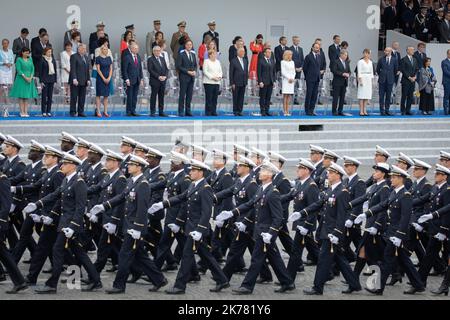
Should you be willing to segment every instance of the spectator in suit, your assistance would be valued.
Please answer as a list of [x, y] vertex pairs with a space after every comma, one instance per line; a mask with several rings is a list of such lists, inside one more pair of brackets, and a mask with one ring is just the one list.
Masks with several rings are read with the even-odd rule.
[[402, 5], [402, 10], [400, 14], [400, 22], [403, 33], [404, 34], [411, 37], [414, 32], [414, 25], [415, 17], [418, 12], [417, 11], [417, 5], [411, 0], [405, 0], [403, 7]]
[[449, 116], [450, 112], [450, 49], [448, 50], [447, 51], [447, 58], [442, 61], [441, 64], [442, 71], [443, 77], [442, 83], [444, 88], [444, 99], [443, 103], [444, 109], [444, 114]]
[[95, 62], [95, 51], [99, 46], [98, 42], [101, 38], [105, 38], [107, 39], [109, 45], [109, 38], [108, 34], [105, 33], [105, 26], [104, 22], [101, 21], [96, 24], [97, 31], [90, 34], [89, 41], [89, 55], [93, 65]]
[[204, 40], [206, 35], [210, 35], [212, 39], [216, 44], [216, 51], [219, 52], [220, 52], [219, 47], [219, 34], [220, 33], [216, 32], [216, 22], [214, 21], [210, 21], [208, 24], [208, 26], [209, 30], [203, 34], [202, 40], [203, 38]]
[[231, 46], [229, 48], [229, 62], [231, 63], [232, 60], [238, 56], [238, 54], [237, 53], [239, 48], [244, 48], [245, 52], [244, 58], [248, 61], [247, 51], [247, 47], [244, 44], [243, 38], [240, 36], [236, 36], [233, 41]]
[[394, 87], [395, 80], [399, 72], [399, 67], [397, 58], [392, 55], [392, 48], [388, 47], [384, 50], [385, 56], [379, 59], [377, 65], [377, 69], [379, 88], [379, 92], [380, 114], [384, 116], [385, 115], [390, 115], [390, 107], [393, 85]]
[[102, 117], [102, 114], [100, 112], [101, 99], [103, 96], [103, 107], [104, 105], [103, 116], [109, 119], [108, 108], [109, 96], [111, 91], [110, 84], [112, 80], [113, 72], [113, 60], [110, 51], [108, 47], [108, 43], [105, 39], [103, 44], [100, 48], [98, 56], [96, 55], [95, 61], [96, 75], [96, 117]]
[[293, 36], [292, 41], [293, 41], [293, 45], [290, 49], [293, 53], [293, 58], [292, 58], [295, 64], [296, 71], [295, 82], [294, 106], [299, 104], [298, 99], [298, 90], [301, 78], [301, 74], [303, 70], [304, 58], [304, 54], [303, 49], [300, 45], [300, 37], [298, 36]]
[[29, 32], [30, 31], [26, 28], [22, 28], [20, 36], [13, 41], [13, 47], [12, 49], [15, 56], [15, 62], [20, 55], [23, 48], [30, 48], [30, 42], [28, 38]]
[[217, 58], [217, 52], [214, 48], [208, 51], [208, 59], [204, 60], [203, 77], [203, 81], [205, 92], [205, 112], [206, 116], [217, 116], [217, 102], [220, 90], [220, 85], [223, 77], [223, 73], [220, 61]]
[[432, 115], [435, 109], [435, 101], [434, 90], [437, 83], [437, 79], [434, 72], [433, 68], [431, 66], [431, 58], [426, 58], [422, 67], [418, 75], [418, 79], [420, 94], [419, 110], [422, 112], [422, 115]]
[[318, 92], [321, 76], [321, 67], [323, 64], [321, 60], [324, 59], [320, 53], [320, 43], [314, 43], [311, 51], [305, 58], [303, 67], [303, 71], [305, 75], [306, 86], [305, 109], [306, 115], [311, 116], [317, 116], [314, 112], [315, 106], [318, 96]]
[[334, 35], [333, 40], [333, 44], [330, 45], [328, 49], [328, 56], [330, 63], [330, 70], [331, 68], [331, 64], [335, 62], [340, 58], [341, 42], [341, 37], [338, 35]]
[[384, 24], [385, 30], [393, 30], [397, 28], [398, 20], [398, 18], [396, 6], [396, 0], [390, 0], [386, 1], [386, 8], [385, 8], [383, 13], [382, 20]]
[[425, 50], [426, 52], [426, 44], [422, 42], [418, 44], [416, 53], [415, 51], [414, 54], [414, 56], [417, 61], [418, 65], [420, 66], [419, 68], [424, 65], [424, 61], [426, 60], [427, 56]]
[[289, 116], [291, 115], [289, 110], [291, 99], [294, 93], [295, 87], [295, 80], [296, 72], [295, 63], [292, 58], [293, 56], [293, 52], [289, 50], [285, 50], [283, 55], [283, 59], [281, 62], [281, 69], [280, 73], [281, 73], [282, 84], [283, 104], [283, 110], [284, 116]]
[[400, 70], [402, 74], [402, 88], [401, 107], [401, 111], [402, 115], [412, 115], [411, 111], [411, 107], [413, 100], [414, 92], [415, 88], [415, 84], [419, 67], [417, 60], [414, 56], [414, 47], [407, 47], [407, 54], [401, 61], [400, 66]]
[[[395, 41], [392, 44], [392, 56], [396, 58], [398, 64], [400, 67], [401, 55], [401, 50], [399, 42]], [[396, 75], [394, 85], [392, 91], [392, 100], [394, 104], [398, 104], [397, 93], [397, 88], [399, 84], [400, 71]]]
[[197, 73], [197, 59], [195, 54], [192, 50], [193, 44], [191, 40], [188, 40], [185, 44], [185, 50], [181, 51], [176, 60], [176, 69], [179, 75], [180, 91], [178, 106], [178, 115], [181, 117], [185, 116], [192, 117], [191, 108], [191, 104], [193, 92], [193, 87], [195, 82], [195, 78]]
[[180, 50], [180, 39], [183, 38], [188, 39], [189, 35], [186, 31], [186, 21], [182, 21], [177, 25], [178, 27], [178, 31], [173, 34], [170, 46], [174, 60], [177, 61]]
[[57, 68], [55, 59], [53, 57], [53, 52], [51, 48], [47, 47], [44, 51], [40, 69], [41, 69], [40, 80], [42, 87], [42, 96], [41, 109], [43, 117], [52, 117], [51, 111], [53, 96], [53, 92], [54, 86], [57, 81]]
[[150, 116], [155, 118], [156, 114], [156, 100], [158, 97], [159, 116], [164, 117], [168, 116], [164, 112], [164, 98], [167, 79], [169, 70], [165, 60], [161, 53], [161, 47], [156, 46], [153, 48], [152, 55], [148, 59], [147, 65], [150, 76], [151, 95], [150, 104]]
[[52, 47], [49, 43], [49, 38], [46, 29], [42, 28], [39, 31], [39, 36], [32, 39], [31, 44], [31, 48], [32, 58], [35, 69], [35, 77], [39, 77], [39, 70], [42, 57], [43, 53], [43, 51], [47, 46]]
[[5, 88], [10, 88], [13, 83], [13, 76], [14, 56], [13, 52], [9, 47], [9, 39], [2, 39], [2, 47], [0, 50], [0, 103], [3, 103], [6, 107], [9, 103], [9, 100], [7, 96]]
[[261, 116], [272, 116], [270, 112], [269, 112], [273, 87], [276, 81], [276, 69], [274, 60], [272, 58], [272, 50], [269, 48], [265, 48], [263, 52], [264, 56], [260, 59], [258, 59], [257, 74], [257, 80], [259, 85], [260, 103]]
[[129, 49], [129, 54], [124, 54], [122, 76], [125, 83], [127, 87], [126, 91], [127, 93], [126, 112], [127, 116], [137, 117], [136, 108], [139, 88], [143, 83], [143, 74], [141, 58], [139, 55], [139, 47], [137, 43], [131, 42]]
[[232, 90], [233, 100], [233, 114], [236, 116], [243, 116], [243, 110], [246, 87], [248, 83], [249, 75], [248, 71], [249, 65], [248, 59], [246, 59], [246, 52], [244, 48], [240, 47], [237, 51], [237, 57], [233, 58], [230, 63], [229, 70], [230, 85]]
[[279, 74], [281, 70], [281, 62], [283, 59], [284, 52], [288, 49], [287, 44], [287, 38], [283, 36], [279, 38], [279, 44], [276, 48], [275, 46], [274, 52], [276, 65], [276, 72]]
[[65, 32], [64, 36], [64, 40], [63, 44], [67, 43], [68, 41], [72, 41], [73, 39], [73, 34], [77, 32], [80, 33], [80, 38], [79, 42], [82, 42], [80, 30], [79, 32], [79, 23], [77, 20], [73, 20], [71, 23], [71, 29]]
[[70, 75], [69, 79], [71, 95], [70, 104], [70, 116], [74, 117], [78, 115], [78, 117], [86, 117], [84, 110], [86, 95], [87, 88], [90, 84], [89, 63], [87, 55], [87, 48], [85, 44], [80, 44], [78, 48], [78, 52], [72, 55], [70, 59]]
[[154, 20], [153, 23], [153, 31], [148, 33], [146, 37], [146, 52], [148, 57], [150, 57], [153, 53], [153, 48], [155, 45], [153, 44], [157, 41], [156, 38], [156, 34], [159, 32], [161, 32], [161, 21], [159, 20]]
[[346, 50], [340, 50], [339, 53], [340, 57], [332, 64], [330, 63], [331, 67], [331, 71], [334, 75], [332, 84], [333, 90], [333, 97], [332, 110], [333, 116], [344, 116], [343, 109], [345, 98], [346, 93], [346, 89], [348, 85], [348, 80], [351, 74], [350, 63], [348, 60], [348, 55]]
[[[321, 74], [320, 79], [323, 80], [323, 77], [325, 73], [327, 67], [325, 54], [322, 48], [322, 39], [318, 38], [315, 41], [315, 43], [319, 44], [320, 48], [320, 54], [322, 58], [321, 61], [321, 68], [320, 66], [321, 72], [320, 72]], [[321, 91], [319, 91], [317, 100], [317, 104], [322, 105], [321, 98]]]
[[435, 2], [434, 4], [435, 8], [434, 12], [432, 15], [430, 26], [430, 31], [432, 35], [431, 39], [435, 39], [440, 42], [440, 33], [439, 29], [440, 25], [444, 20], [445, 18], [445, 14], [444, 9], [440, 6], [439, 2]]
[[445, 14], [445, 18], [440, 24], [438, 28], [439, 29], [440, 39], [440, 43], [450, 43], [450, 11], [447, 11]]
[[68, 41], [65, 45], [65, 50], [60, 54], [61, 68], [61, 82], [63, 85], [66, 98], [66, 103], [69, 103], [70, 91], [69, 77], [70, 75], [70, 57], [71, 57], [73, 53], [72, 48], [72, 43]]

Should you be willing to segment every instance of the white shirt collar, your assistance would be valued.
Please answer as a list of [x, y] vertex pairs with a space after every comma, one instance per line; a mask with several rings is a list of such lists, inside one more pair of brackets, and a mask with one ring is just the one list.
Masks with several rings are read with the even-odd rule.
[[377, 181], [377, 185], [383, 184], [382, 183], [386, 180], [384, 179], [382, 180], [378, 182]]
[[82, 163], [80, 164], [82, 164], [86, 163], [84, 162], [87, 161], [88, 158], [87, 157], [83, 159], [80, 159]]
[[56, 165], [52, 166], [51, 168], [47, 168], [47, 172], [50, 172], [56, 167], [58, 166]]
[[68, 182], [71, 181], [72, 178], [77, 175], [77, 171], [74, 171], [71, 175], [67, 176], [66, 177]]
[[109, 173], [110, 178], [112, 178], [116, 173], [117, 172], [119, 171], [119, 168], [114, 171], [115, 172]]
[[341, 184], [341, 181], [340, 181], [336, 183], [331, 186], [332, 191], [333, 190]]
[[439, 189], [447, 182], [445, 180], [444, 182], [438, 185], [437, 185]]
[[42, 160], [39, 160], [39, 161], [32, 163], [31, 164], [32, 168], [36, 168], [34, 167], [39, 164]]
[[356, 176], [357, 176], [357, 172], [354, 173], [354, 174], [348, 177], [348, 180], [349, 182], [353, 180], [352, 179]]
[[161, 167], [159, 165], [154, 168], [152, 169], [149, 169], [150, 173], [151, 173], [157, 169]]
[[11, 162], [16, 158], [19, 156], [17, 155], [15, 155], [11, 157], [8, 157], [8, 161]]
[[220, 168], [222, 169], [215, 170], [216, 175], [219, 175], [220, 173], [225, 167]]
[[309, 176], [303, 180], [300, 181], [301, 186], [302, 185], [311, 177]]
[[138, 175], [134, 177], [132, 177], [133, 184], [134, 183], [143, 175], [143, 174], [142, 173]]
[[243, 183], [247, 178], [250, 174], [248, 174], [244, 177], [240, 177], [241, 182]]
[[323, 157], [321, 160], [315, 163], [314, 164], [314, 165], [317, 169], [317, 166], [323, 162]]
[[262, 186], [263, 190], [263, 191], [269, 186], [273, 183], [272, 182], [268, 182], [270, 183], [267, 183]]
[[194, 182], [194, 183], [195, 188], [198, 184], [204, 180], [204, 178], [202, 178]]
[[403, 189], [404, 187], [404, 185], [403, 185], [399, 187], [394, 190], [396, 193], [397, 193]]
[[99, 162], [91, 166], [93, 170], [97, 168], [101, 163], [101, 161], [99, 161]]
[[184, 171], [184, 169], [181, 169], [175, 172], [174, 173], [174, 177], [178, 176], [180, 173]]
[[418, 184], [425, 178], [427, 177], [425, 176], [422, 177], [417, 179], [416, 182]]

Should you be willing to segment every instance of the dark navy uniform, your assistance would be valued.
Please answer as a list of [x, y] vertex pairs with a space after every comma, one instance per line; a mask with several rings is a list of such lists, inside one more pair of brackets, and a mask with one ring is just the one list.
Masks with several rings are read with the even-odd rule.
[[[292, 251], [293, 241], [290, 236], [289, 231], [287, 226], [287, 222], [289, 214], [289, 203], [282, 203], [283, 211], [283, 225], [280, 230], [278, 237], [286, 252], [290, 255]], [[272, 184], [279, 191], [281, 196], [287, 194], [291, 191], [291, 186], [290, 181], [286, 178], [282, 172], [280, 172], [274, 176]]]
[[87, 158], [86, 159], [82, 161], [82, 164], [78, 166], [77, 170], [78, 176], [86, 181], [87, 181], [87, 175], [91, 166]]
[[130, 175], [128, 172], [128, 163], [131, 158], [131, 154], [128, 154], [122, 162], [120, 166], [120, 169], [124, 175], [125, 175], [127, 179], [128, 177], [129, 179]]
[[323, 160], [321, 160], [318, 164], [317, 162], [316, 169], [312, 172], [311, 176], [312, 178], [319, 187], [320, 185], [320, 178], [322, 174], [325, 169], [323, 165]]

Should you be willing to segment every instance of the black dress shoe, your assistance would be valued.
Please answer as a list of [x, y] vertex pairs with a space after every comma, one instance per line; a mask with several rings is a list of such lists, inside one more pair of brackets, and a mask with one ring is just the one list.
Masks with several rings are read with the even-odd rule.
[[252, 294], [252, 290], [249, 289], [244, 287], [240, 287], [236, 289], [231, 290], [233, 291], [231, 292], [236, 295], [248, 295]]
[[35, 293], [40, 294], [56, 294], [57, 291], [56, 288], [53, 288], [45, 285], [41, 287], [35, 289]]
[[361, 288], [349, 288], [351, 287], [347, 288], [347, 289], [342, 291], [341, 293], [344, 294], [350, 294], [354, 292], [358, 292], [361, 291]]
[[185, 113], [185, 116], [188, 117], [193, 117], [192, 113]]
[[179, 113], [178, 116], [179, 117], [184, 117], [184, 114]]
[[170, 265], [166, 264], [161, 270], [162, 272], [173, 271], [178, 270], [178, 266], [175, 262], [174, 264], [168, 264]]
[[167, 117], [169, 116], [164, 113], [159, 113], [159, 117]]
[[431, 293], [437, 295], [445, 294], [443, 295], [448, 296], [449, 292], [449, 287], [444, 285], [441, 285], [438, 289], [434, 290], [431, 290]]
[[120, 294], [125, 293], [125, 289], [121, 289], [115, 288], [114, 287], [110, 289], [105, 291], [107, 295], [108, 294]]
[[88, 117], [83, 113], [80, 113], [79, 112], [78, 117], [84, 118]]
[[380, 112], [380, 116], [386, 116], [387, 115], [386, 112]]
[[151, 292], [156, 292], [161, 288], [167, 285], [168, 283], [168, 281], [165, 277], [162, 283], [158, 285], [154, 285], [149, 288], [148, 291]]
[[375, 289], [363, 288], [367, 291], [372, 294], [377, 295], [381, 295], [379, 296], [383, 295], [383, 290], [381, 289]]
[[386, 112], [385, 115], [388, 116], [393, 116], [395, 115], [389, 112]]
[[111, 268], [107, 269], [106, 268], [106, 272], [111, 273], [116, 272], [118, 270], [118, 266], [117, 265], [113, 265]]
[[292, 283], [288, 285], [283, 285], [279, 288], [274, 290], [275, 293], [284, 293], [286, 292], [295, 290], [295, 285], [296, 284]]
[[132, 116], [135, 117], [140, 117], [140, 115], [136, 113], [132, 113]]
[[165, 290], [165, 293], [171, 295], [176, 295], [185, 294], [185, 290], [174, 287], [173, 288]]
[[36, 282], [31, 282], [29, 279], [25, 278], [25, 284], [28, 286], [36, 286]]
[[298, 267], [297, 272], [299, 273], [304, 272], [305, 269], [303, 265], [302, 265]]
[[194, 283], [202, 281], [201, 280], [201, 279], [200, 275], [196, 275], [192, 277], [191, 278], [188, 282], [190, 283]]
[[207, 268], [203, 266], [197, 265], [197, 269], [199, 273], [204, 274], [202, 275], [206, 274], [207, 270], [208, 270]]
[[156, 117], [156, 114], [154, 113], [152, 113], [148, 116], [152, 117]]
[[339, 111], [338, 116], [344, 116], [346, 115], [342, 112], [340, 112]]
[[391, 278], [390, 282], [385, 285], [390, 286], [394, 286], [397, 282], [402, 283], [402, 279], [401, 275], [393, 275]]
[[268, 112], [267, 112], [264, 114], [268, 117], [272, 117], [273, 116], [272, 113]]
[[14, 286], [14, 287], [7, 291], [6, 290], [6, 294], [16, 294], [21, 291], [25, 290], [29, 287], [28, 286], [26, 283], [22, 283], [22, 284]]
[[257, 284], [268, 284], [273, 282], [273, 280], [271, 279], [258, 278], [256, 281]]
[[412, 116], [414, 114], [410, 112], [406, 112], [407, 117], [408, 116]]
[[43, 270], [42, 273], [47, 274], [51, 274], [53, 270], [52, 268], [48, 268], [50, 269]]
[[418, 288], [412, 287], [407, 290], [403, 292], [406, 295], [415, 295], [413, 294], [423, 292], [426, 290], [423, 288]]
[[103, 286], [101, 281], [98, 281], [100, 282], [92, 283], [88, 284], [85, 288], [82, 288], [81, 292], [91, 292], [98, 289], [101, 289]]
[[208, 291], [212, 292], [216, 292], [216, 293], [221, 291], [223, 289], [229, 288], [230, 286], [229, 282], [227, 282], [225, 283], [216, 285], [216, 286]]
[[318, 291], [313, 287], [310, 289], [304, 289], [303, 292], [305, 295], [323, 295], [323, 293]]

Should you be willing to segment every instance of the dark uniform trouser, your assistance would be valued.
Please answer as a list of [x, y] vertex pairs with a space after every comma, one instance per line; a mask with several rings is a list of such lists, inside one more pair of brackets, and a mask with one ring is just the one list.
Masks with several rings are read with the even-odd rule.
[[258, 275], [261, 271], [267, 259], [269, 260], [269, 263], [272, 267], [281, 285], [288, 285], [293, 282], [292, 278], [288, 275], [288, 271], [286, 269], [277, 246], [275, 240], [270, 244], [265, 244], [260, 236], [256, 241], [254, 249], [252, 253], [251, 262], [249, 269], [241, 285], [241, 286], [253, 291], [255, 286]]
[[159, 220], [150, 220], [150, 221], [147, 234], [145, 236], [147, 249], [148, 249], [154, 258], [156, 258], [157, 254], [157, 247], [160, 242], [162, 234], [162, 230], [161, 221]]
[[196, 266], [194, 251], [194, 245], [196, 250], [196, 251], [202, 260], [207, 263], [208, 268], [211, 270], [212, 276], [214, 280], [218, 284], [223, 284], [228, 282], [227, 278], [217, 262], [212, 255], [206, 243], [201, 241], [195, 243], [191, 236], [187, 237], [184, 245], [183, 254], [180, 267], [174, 287], [184, 290], [186, 289], [186, 285], [190, 278], [192, 273], [192, 269], [195, 264]]
[[292, 251], [288, 262], [287, 269], [289, 274], [291, 278], [295, 281], [297, 273], [298, 268], [304, 264], [302, 259], [303, 253], [305, 246], [312, 255], [317, 258], [319, 254], [319, 249], [316, 243], [312, 234], [308, 234], [305, 236], [301, 235], [297, 230], [293, 242]]
[[53, 266], [52, 273], [51, 277], [47, 280], [46, 285], [53, 288], [57, 288], [58, 281], [63, 270], [64, 260], [66, 252], [66, 242], [75, 257], [78, 263], [80, 263], [86, 270], [90, 279], [95, 282], [99, 282], [100, 278], [98, 273], [79, 240], [75, 238], [67, 239], [62, 231], [57, 234], [55, 243], [53, 247]]
[[352, 242], [356, 249], [360, 243], [362, 238], [361, 233], [361, 229], [358, 227], [350, 227], [352, 228], [347, 228], [347, 232], [345, 237], [343, 241], [343, 246], [345, 251], [345, 255], [348, 261], [350, 262], [355, 261], [356, 257], [355, 250], [354, 252], [351, 248], [351, 247]]
[[360, 289], [361, 287], [357, 275], [353, 272], [345, 255], [340, 246], [336, 245], [332, 245], [329, 240], [322, 240], [317, 267], [314, 280], [314, 287], [317, 291], [322, 293], [324, 285], [327, 281], [330, 275], [330, 271], [334, 261], [341, 272], [344, 278], [348, 284], [351, 289]]
[[113, 254], [117, 256], [119, 254], [122, 242], [118, 236], [114, 234], [111, 235], [107, 233], [107, 231], [103, 229], [99, 241], [97, 254], [97, 258], [94, 265], [98, 273], [101, 273], [105, 266], [109, 257]]
[[290, 236], [289, 231], [286, 224], [284, 224], [281, 228], [279, 233], [278, 236], [278, 237], [286, 252], [290, 255], [291, 255], [293, 244], [293, 240]]
[[[14, 248], [17, 244], [19, 238], [18, 237], [16, 233], [20, 233], [22, 227], [23, 221], [23, 217], [21, 212], [16, 209], [10, 216], [9, 228], [7, 232], [8, 243], [9, 243], [10, 248]], [[31, 251], [34, 249], [33, 244], [27, 244], [29, 248], [30, 247]], [[35, 241], [34, 244], [35, 246]]]
[[119, 264], [117, 273], [113, 284], [113, 288], [125, 290], [127, 279], [130, 271], [130, 267], [132, 266], [146, 274], [155, 286], [158, 286], [162, 284], [165, 278], [161, 272], [156, 266], [154, 262], [149, 258], [148, 253], [144, 248], [144, 242], [140, 240], [136, 240], [131, 237], [131, 235], [127, 234], [124, 239], [119, 255]]
[[[33, 219], [28, 215], [23, 223], [20, 232], [19, 239], [14, 247], [12, 255], [14, 259], [18, 264], [28, 246], [31, 256], [33, 255], [36, 249], [37, 244], [32, 237], [35, 225]], [[42, 224], [36, 224], [36, 230], [42, 227]]]
[[415, 268], [410, 258], [409, 254], [407, 250], [403, 248], [396, 248], [393, 243], [389, 241], [386, 246], [384, 253], [384, 261], [380, 264], [381, 274], [381, 284], [380, 289], [384, 290], [388, 277], [393, 273], [397, 271], [397, 265], [404, 270], [413, 287], [419, 289], [424, 287], [424, 285], [417, 270]]
[[[357, 252], [357, 258], [356, 263], [354, 267], [354, 271], [357, 276], [359, 276], [364, 268], [366, 261], [369, 266], [378, 265], [380, 264], [384, 257], [385, 242], [382, 237], [378, 235], [374, 236], [369, 234], [365, 232], [358, 247]], [[364, 248], [365, 254], [365, 258], [359, 258], [361, 248]]]
[[6, 269], [14, 285], [19, 285], [24, 283], [25, 281], [12, 256], [8, 249], [6, 248], [5, 243], [6, 237], [6, 233], [2, 232], [0, 232], [0, 260]]
[[171, 248], [175, 239], [177, 240], [178, 246], [184, 246], [185, 239], [185, 235], [181, 231], [181, 230], [177, 233], [172, 233], [171, 229], [165, 226], [157, 249], [157, 253], [155, 261], [156, 266], [161, 269], [165, 260], [169, 264], [173, 264], [177, 262], [171, 253]]
[[412, 251], [414, 251], [420, 263], [423, 259], [425, 255], [425, 248], [428, 242], [428, 235], [424, 232], [417, 232], [414, 227], [410, 226], [409, 231], [408, 238], [409, 236], [408, 243], [408, 248]]
[[[419, 272], [420, 278], [426, 286], [427, 279], [432, 267], [440, 261], [439, 253], [442, 248], [446, 246], [445, 241], [444, 243], [433, 237], [430, 238], [426, 249], [426, 253], [421, 263], [420, 262]], [[447, 255], [444, 256], [447, 257]]]
[[39, 240], [34, 254], [32, 255], [31, 262], [27, 279], [32, 283], [36, 283], [39, 275], [47, 259], [47, 257], [51, 256], [52, 249], [55, 242], [57, 236], [56, 227], [54, 226], [45, 226], [40, 234]]
[[[221, 257], [225, 257], [230, 248], [232, 243], [236, 236], [234, 229], [229, 226], [225, 226], [221, 228], [215, 228], [212, 240], [212, 245], [213, 255], [217, 258], [219, 254]], [[236, 272], [245, 268], [245, 262], [243, 256], [242, 256], [236, 267]]]

